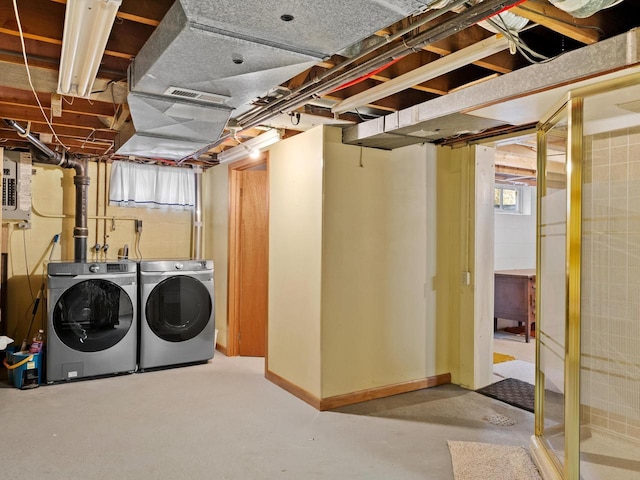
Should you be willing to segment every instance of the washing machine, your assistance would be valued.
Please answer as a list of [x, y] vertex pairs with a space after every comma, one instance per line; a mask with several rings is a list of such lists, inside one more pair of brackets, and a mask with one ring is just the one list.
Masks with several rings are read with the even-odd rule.
[[140, 371], [152, 368], [172, 366], [203, 362], [214, 357], [214, 268], [212, 260], [150, 260], [139, 262], [139, 307], [140, 311], [138, 365]]
[[137, 331], [137, 265], [134, 261], [92, 263], [74, 262], [58, 262], [48, 264], [48, 295], [47, 299], [48, 323], [46, 345], [46, 379], [48, 383], [122, 373], [133, 373], [136, 369]]

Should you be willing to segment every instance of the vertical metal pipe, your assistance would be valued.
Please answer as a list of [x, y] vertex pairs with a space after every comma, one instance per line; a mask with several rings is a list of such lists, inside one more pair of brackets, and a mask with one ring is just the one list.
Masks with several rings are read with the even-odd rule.
[[193, 259], [199, 260], [203, 258], [202, 245], [203, 228], [202, 211], [202, 174], [203, 172], [201, 167], [194, 167], [195, 181], [195, 200], [192, 218], [192, 225], [193, 229], [192, 238], [192, 255]]
[[75, 216], [75, 225], [73, 230], [74, 244], [74, 262], [86, 262], [87, 258], [88, 222], [88, 194], [90, 178], [87, 174], [87, 159], [76, 162], [79, 164], [74, 166], [76, 173], [74, 177], [74, 183], [76, 191]]
[[88, 174], [88, 163], [86, 159], [69, 158], [64, 155], [50, 149], [37, 138], [14, 120], [4, 119], [5, 123], [27, 139], [39, 151], [32, 151], [34, 161], [50, 164], [54, 164], [64, 168], [73, 168], [76, 172], [74, 179], [76, 193], [75, 216], [75, 226], [73, 231], [74, 241], [74, 262], [86, 262], [87, 256], [88, 224], [87, 225], [88, 213], [88, 189], [90, 181]]

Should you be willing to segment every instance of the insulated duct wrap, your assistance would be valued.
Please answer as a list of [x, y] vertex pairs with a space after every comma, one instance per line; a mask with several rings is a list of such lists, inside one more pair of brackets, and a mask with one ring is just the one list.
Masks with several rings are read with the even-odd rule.
[[585, 18], [594, 14], [603, 9], [611, 7], [621, 2], [623, 0], [550, 0], [551, 4], [577, 18]]

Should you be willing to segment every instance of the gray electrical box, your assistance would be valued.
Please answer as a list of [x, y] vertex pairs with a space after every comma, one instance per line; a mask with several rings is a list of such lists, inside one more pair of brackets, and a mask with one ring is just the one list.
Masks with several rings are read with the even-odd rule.
[[31, 187], [32, 159], [30, 153], [9, 151], [0, 149], [0, 157], [3, 161], [2, 184], [2, 220], [15, 220], [30, 221], [31, 213]]

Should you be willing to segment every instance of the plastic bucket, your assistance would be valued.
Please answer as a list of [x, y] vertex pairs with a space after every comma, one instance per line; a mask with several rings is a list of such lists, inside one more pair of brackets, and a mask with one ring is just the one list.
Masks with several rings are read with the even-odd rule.
[[25, 389], [38, 387], [41, 382], [42, 362], [42, 353], [16, 352], [12, 352], [6, 351], [6, 357], [3, 362], [8, 371], [8, 379], [10, 384], [12, 383], [16, 388]]

